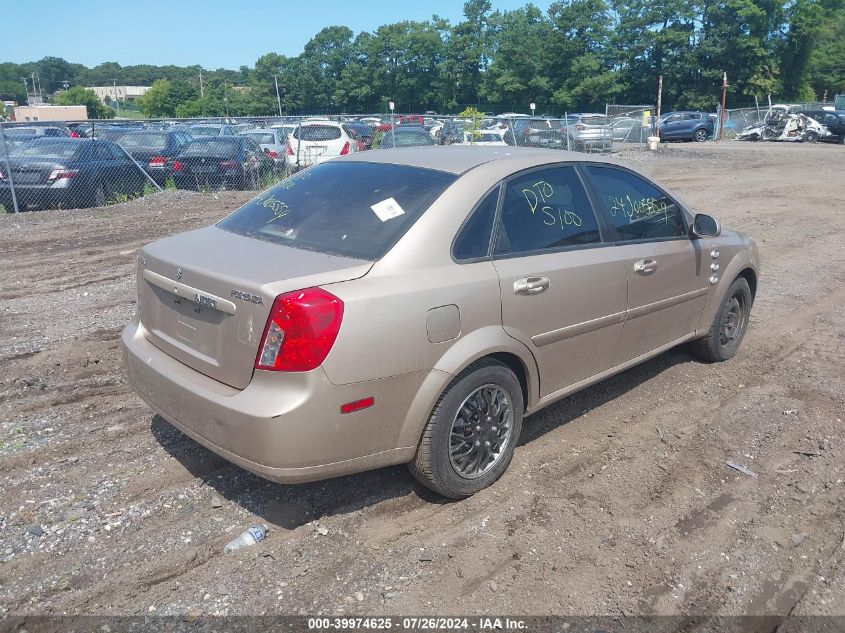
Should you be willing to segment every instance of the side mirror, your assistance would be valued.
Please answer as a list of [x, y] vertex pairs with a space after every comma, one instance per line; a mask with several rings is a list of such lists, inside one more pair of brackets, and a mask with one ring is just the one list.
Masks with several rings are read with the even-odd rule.
[[268, 148], [264, 148], [263, 150], [264, 154], [268, 154], [270, 153], [270, 149]]
[[720, 235], [721, 231], [720, 223], [713, 217], [709, 215], [700, 213], [695, 215], [691, 231], [693, 237], [715, 237]]

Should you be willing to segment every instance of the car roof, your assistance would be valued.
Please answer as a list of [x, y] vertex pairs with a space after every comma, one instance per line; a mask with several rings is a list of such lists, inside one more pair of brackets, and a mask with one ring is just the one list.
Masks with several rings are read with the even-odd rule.
[[400, 165], [443, 171], [459, 175], [483, 164], [495, 161], [512, 161], [516, 163], [522, 163], [526, 157], [537, 156], [538, 164], [573, 161], [584, 162], [605, 162], [609, 164], [619, 164], [604, 158], [590, 156], [584, 153], [558, 150], [518, 147], [472, 146], [434, 146], [387, 149], [371, 152], [357, 152], [334, 160]]

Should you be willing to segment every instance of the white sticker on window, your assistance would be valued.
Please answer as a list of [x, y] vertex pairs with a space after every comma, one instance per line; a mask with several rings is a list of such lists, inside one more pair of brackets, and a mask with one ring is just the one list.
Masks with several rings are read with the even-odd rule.
[[379, 218], [383, 222], [404, 214], [405, 212], [395, 199], [391, 197], [375, 204], [370, 206], [371, 208]]

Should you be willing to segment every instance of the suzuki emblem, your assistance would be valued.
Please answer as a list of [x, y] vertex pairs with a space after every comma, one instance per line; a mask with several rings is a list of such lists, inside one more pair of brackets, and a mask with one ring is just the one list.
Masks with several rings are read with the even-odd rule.
[[183, 276], [183, 270], [180, 268], [182, 267], [177, 267], [176, 272], [176, 278], [177, 280], [181, 280]]

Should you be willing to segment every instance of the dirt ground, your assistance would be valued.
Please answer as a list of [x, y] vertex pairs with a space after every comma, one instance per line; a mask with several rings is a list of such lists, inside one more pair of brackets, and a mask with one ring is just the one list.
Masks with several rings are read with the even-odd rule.
[[[169, 192], [117, 206], [91, 210], [29, 213], [0, 219], [0, 614], [485, 614], [845, 614], [845, 150], [845, 146], [742, 143], [665, 146], [658, 155], [632, 153], [627, 156], [679, 193], [694, 209], [714, 213], [725, 225], [750, 233], [759, 240], [765, 264], [748, 334], [738, 356], [725, 364], [703, 365], [679, 348], [529, 417], [511, 467], [499, 483], [466, 501], [446, 503], [417, 486], [403, 466], [309, 485], [279, 486], [230, 465], [153, 415], [127, 385], [117, 338], [133, 307], [135, 249], [167, 234], [212, 223], [246, 199], [246, 194]], [[223, 544], [256, 522], [271, 526], [266, 540], [234, 555], [223, 555]], [[753, 469], [756, 479], [725, 466], [728, 459]]]

